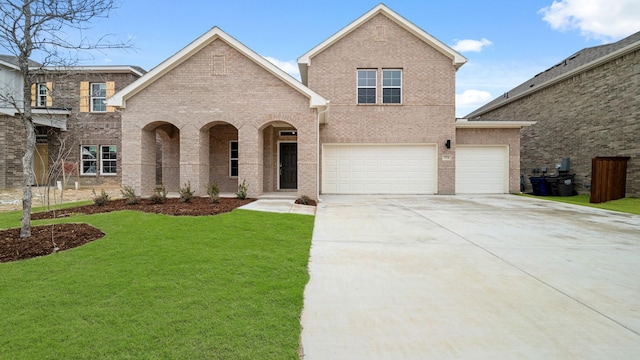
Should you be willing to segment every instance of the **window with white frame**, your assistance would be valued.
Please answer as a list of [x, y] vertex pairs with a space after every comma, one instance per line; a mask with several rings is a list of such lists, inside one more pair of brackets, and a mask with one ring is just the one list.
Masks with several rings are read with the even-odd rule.
[[357, 71], [357, 104], [376, 104], [377, 70], [373, 69], [365, 69]]
[[229, 152], [229, 175], [232, 177], [237, 177], [238, 175], [238, 170], [239, 166], [238, 159], [238, 142], [239, 141], [235, 140], [234, 141], [230, 141]]
[[97, 175], [97, 146], [91, 145], [82, 145], [81, 148], [81, 175]]
[[396, 69], [391, 69], [387, 70], [382, 70], [382, 100], [383, 104], [400, 104], [402, 101], [402, 70]]
[[39, 107], [46, 107], [47, 103], [47, 87], [46, 83], [40, 83], [42, 84], [37, 84], [36, 106]]
[[90, 100], [91, 112], [106, 112], [106, 83], [91, 83], [90, 94]]
[[100, 154], [101, 174], [106, 175], [113, 175], [117, 174], [117, 146], [113, 145], [104, 145], [99, 147], [101, 148]]

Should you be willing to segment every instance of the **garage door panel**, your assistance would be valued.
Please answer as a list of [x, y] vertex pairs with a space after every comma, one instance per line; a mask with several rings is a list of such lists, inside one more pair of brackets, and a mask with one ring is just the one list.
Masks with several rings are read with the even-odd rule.
[[507, 190], [508, 178], [508, 148], [505, 146], [458, 146], [456, 149], [456, 193], [505, 193]]
[[432, 145], [358, 145], [335, 144], [323, 146], [323, 176], [322, 185], [323, 193], [352, 194], [432, 194], [436, 192], [436, 147]]

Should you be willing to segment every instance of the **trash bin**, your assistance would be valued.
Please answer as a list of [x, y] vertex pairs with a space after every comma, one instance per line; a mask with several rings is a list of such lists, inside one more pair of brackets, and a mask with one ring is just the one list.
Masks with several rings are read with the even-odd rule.
[[559, 185], [559, 177], [553, 176], [549, 177], [544, 178], [547, 185], [547, 192], [549, 196], [559, 196], [558, 183]]
[[537, 196], [548, 196], [547, 183], [546, 185], [545, 178], [543, 177], [529, 177], [533, 190], [533, 194]]
[[576, 175], [567, 175], [559, 177], [557, 182], [558, 196], [563, 196], [565, 197], [574, 195], [575, 184], [574, 177]]

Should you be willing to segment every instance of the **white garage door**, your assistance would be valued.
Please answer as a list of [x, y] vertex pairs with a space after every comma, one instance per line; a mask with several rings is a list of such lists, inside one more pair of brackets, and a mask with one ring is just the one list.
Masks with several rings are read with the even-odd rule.
[[456, 193], [508, 193], [508, 147], [504, 146], [456, 146]]
[[435, 145], [390, 145], [374, 144], [370, 145], [352, 144], [324, 144], [323, 148], [322, 169], [322, 192], [326, 194], [433, 194], [437, 192], [436, 152]]

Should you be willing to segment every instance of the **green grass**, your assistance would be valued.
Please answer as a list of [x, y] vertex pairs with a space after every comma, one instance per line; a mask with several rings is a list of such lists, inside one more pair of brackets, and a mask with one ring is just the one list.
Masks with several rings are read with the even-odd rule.
[[640, 215], [640, 198], [624, 198], [607, 202], [596, 204], [592, 204], [589, 202], [590, 196], [585, 194], [568, 197], [542, 197], [530, 195], [522, 195], [541, 199], [548, 200], [579, 205], [592, 207], [627, 213]]
[[[307, 267], [313, 223], [311, 216], [237, 210], [231, 213], [209, 217], [173, 217], [129, 211], [68, 218], [64, 221], [87, 222], [105, 232], [104, 238], [81, 247], [45, 257], [10, 263], [0, 264], [0, 302], [2, 317], [0, 324], [0, 359], [68, 358], [88, 359], [296, 359], [300, 332], [299, 319], [303, 303], [303, 289], [308, 280]], [[13, 213], [2, 213], [0, 217], [0, 227], [18, 226]]]

